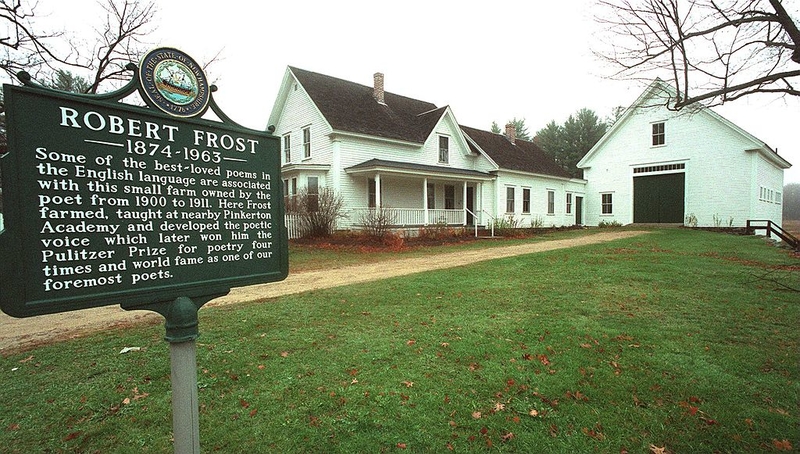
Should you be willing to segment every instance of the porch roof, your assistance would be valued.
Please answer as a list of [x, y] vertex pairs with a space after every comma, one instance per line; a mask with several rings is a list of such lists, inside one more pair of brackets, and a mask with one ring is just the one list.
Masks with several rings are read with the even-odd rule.
[[485, 181], [494, 179], [494, 176], [484, 172], [474, 170], [441, 166], [436, 166], [405, 162], [391, 161], [379, 159], [371, 159], [347, 168], [344, 170], [350, 174], [365, 174], [379, 172], [390, 174], [401, 174], [422, 177], [429, 177], [462, 179], [477, 181]]

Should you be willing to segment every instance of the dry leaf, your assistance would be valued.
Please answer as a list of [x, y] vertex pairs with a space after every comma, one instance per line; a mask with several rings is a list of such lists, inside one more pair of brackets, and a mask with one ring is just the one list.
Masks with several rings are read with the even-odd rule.
[[792, 446], [791, 442], [786, 439], [781, 440], [781, 441], [774, 439], [772, 441], [773, 447], [774, 447], [778, 450], [783, 450], [790, 451], [792, 450]]

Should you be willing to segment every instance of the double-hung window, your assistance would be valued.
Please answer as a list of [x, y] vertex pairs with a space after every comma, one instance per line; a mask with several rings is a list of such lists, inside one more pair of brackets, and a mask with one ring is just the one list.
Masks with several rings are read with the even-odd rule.
[[551, 215], [555, 214], [555, 191], [551, 190], [547, 190], [547, 215]]
[[601, 214], [613, 214], [613, 194], [609, 193], [601, 194]]
[[531, 189], [529, 188], [523, 188], [522, 199], [522, 212], [528, 214], [526, 213], [530, 213], [530, 205]]
[[572, 193], [567, 193], [566, 196], [566, 214], [570, 214], [572, 213], [573, 195]]
[[652, 123], [652, 146], [660, 146], [665, 144], [665, 122]]
[[309, 211], [313, 212], [317, 212], [319, 209], [319, 181], [318, 177], [308, 177], [307, 184], [307, 189], [308, 205]]
[[286, 163], [287, 164], [291, 162], [291, 136], [290, 134], [286, 134], [283, 138], [283, 143], [284, 163]]
[[427, 183], [427, 208], [430, 209], [435, 209], [435, 184], [431, 183]]
[[515, 193], [515, 187], [507, 187], [506, 204], [506, 213], [514, 213], [515, 205], [515, 199], [514, 201]]
[[311, 132], [310, 127], [305, 127], [307, 128], [303, 128], [303, 141], [304, 159], [308, 159], [311, 158]]
[[449, 163], [449, 138], [445, 136], [439, 136], [439, 163], [445, 164]]

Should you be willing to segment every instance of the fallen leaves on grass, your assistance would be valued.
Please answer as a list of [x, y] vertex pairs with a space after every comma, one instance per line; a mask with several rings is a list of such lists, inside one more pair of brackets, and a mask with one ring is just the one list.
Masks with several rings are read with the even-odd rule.
[[571, 392], [573, 391], [568, 391], [565, 393], [565, 397], [573, 399], [577, 401], [581, 401], [588, 402], [589, 398], [579, 391]]
[[605, 440], [605, 435], [601, 431], [602, 427], [599, 423], [593, 429], [589, 429], [585, 427], [581, 428], [582, 433], [587, 436], [596, 440], [601, 441]]
[[773, 447], [777, 450], [781, 451], [785, 450], [786, 451], [791, 451], [793, 447], [791, 443], [787, 440], [786, 439], [782, 440], [778, 441], [780, 440], [773, 439], [772, 442]]
[[546, 366], [550, 365], [550, 361], [546, 355], [544, 354], [539, 354], [538, 353], [537, 358], [541, 363], [542, 365]]
[[79, 431], [76, 431], [78, 432], [73, 432], [69, 434], [65, 437], [64, 436], [63, 441], [69, 441], [74, 439], [78, 437], [83, 432]]

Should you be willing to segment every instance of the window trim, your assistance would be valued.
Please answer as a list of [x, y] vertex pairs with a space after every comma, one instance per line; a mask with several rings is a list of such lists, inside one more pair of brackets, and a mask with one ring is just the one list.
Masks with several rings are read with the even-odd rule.
[[[606, 192], [601, 194], [601, 216], [606, 216], [613, 215], [613, 192]], [[608, 201], [605, 201], [606, 197], [608, 197]], [[606, 209], [608, 206], [608, 210]]]
[[302, 129], [303, 133], [303, 147], [304, 155], [303, 160], [311, 158], [311, 126], [307, 126]]
[[[306, 195], [309, 199], [308, 203], [310, 212], [315, 212], [319, 211], [319, 176], [308, 176], [306, 186]], [[312, 181], [314, 182], [312, 188]]]
[[523, 187], [522, 190], [522, 214], [531, 214], [531, 188], [527, 188]]
[[665, 121], [660, 121], [651, 123], [651, 147], [661, 147], [666, 145]]
[[283, 141], [282, 145], [283, 145], [284, 162], [287, 164], [291, 163], [291, 133], [288, 133], [283, 136]]
[[[506, 186], [506, 214], [513, 214], [515, 211], [515, 186]], [[511, 210], [508, 208], [511, 207]]]
[[[439, 164], [449, 164], [449, 145], [450, 141], [448, 136], [444, 135], [438, 135], [439, 138], [438, 143], [438, 160]], [[443, 148], [443, 141], [446, 146]]]
[[566, 214], [572, 214], [573, 196], [574, 198], [573, 193], [567, 191], [566, 196], [566, 203], [565, 208]]

